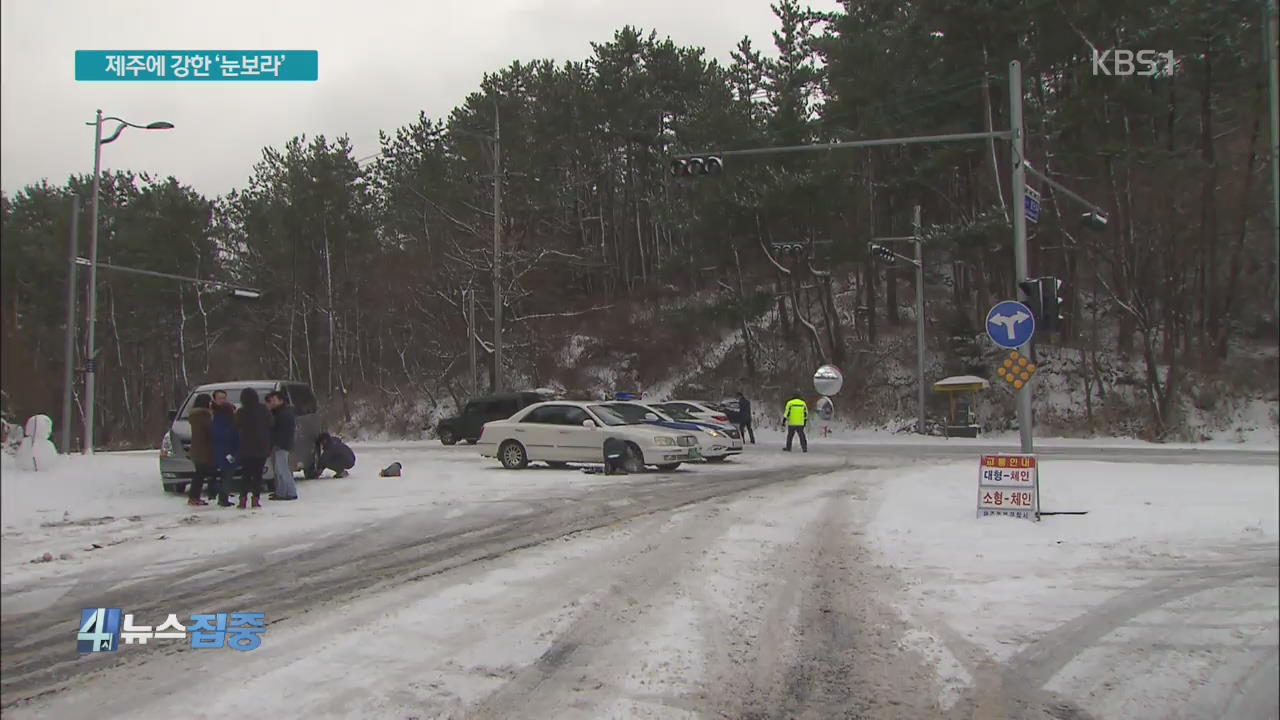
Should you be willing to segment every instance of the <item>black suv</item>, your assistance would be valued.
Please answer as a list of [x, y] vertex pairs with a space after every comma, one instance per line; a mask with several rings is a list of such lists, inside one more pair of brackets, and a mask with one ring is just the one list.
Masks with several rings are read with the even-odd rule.
[[547, 397], [536, 392], [510, 392], [478, 397], [469, 401], [459, 416], [447, 418], [440, 421], [435, 432], [444, 445], [454, 445], [461, 439], [470, 444], [476, 443], [480, 436], [482, 426], [488, 422], [506, 419], [527, 406], [545, 401]]

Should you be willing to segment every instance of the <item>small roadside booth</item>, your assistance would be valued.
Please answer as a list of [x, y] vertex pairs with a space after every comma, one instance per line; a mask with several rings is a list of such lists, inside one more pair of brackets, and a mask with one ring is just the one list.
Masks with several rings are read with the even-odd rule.
[[989, 381], [979, 377], [970, 375], [963, 375], [945, 378], [933, 384], [933, 391], [947, 395], [949, 410], [944, 432], [947, 437], [961, 437], [976, 438], [979, 433], [974, 407], [976, 403], [976, 395], [978, 391], [988, 389], [990, 385]]

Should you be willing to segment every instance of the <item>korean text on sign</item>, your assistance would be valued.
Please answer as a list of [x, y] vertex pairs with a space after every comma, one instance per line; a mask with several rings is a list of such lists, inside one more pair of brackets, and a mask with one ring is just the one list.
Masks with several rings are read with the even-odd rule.
[[140, 51], [93, 51], [78, 50], [75, 57], [76, 79], [82, 81], [315, 81], [318, 77], [318, 52], [313, 50], [304, 51], [286, 50], [162, 50]]
[[1038, 470], [1035, 456], [1027, 455], [985, 455], [980, 458], [977, 512], [979, 518], [994, 515], [1039, 519], [1038, 496]]

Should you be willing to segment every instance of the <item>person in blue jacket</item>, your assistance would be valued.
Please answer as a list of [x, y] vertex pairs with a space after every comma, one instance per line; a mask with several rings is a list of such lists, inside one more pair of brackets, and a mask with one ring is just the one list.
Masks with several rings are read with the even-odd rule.
[[219, 390], [214, 393], [212, 432], [214, 457], [215, 464], [218, 470], [217, 489], [219, 507], [229, 507], [233, 505], [228, 497], [239, 462], [239, 438], [235, 420], [235, 407], [228, 401], [226, 392]]

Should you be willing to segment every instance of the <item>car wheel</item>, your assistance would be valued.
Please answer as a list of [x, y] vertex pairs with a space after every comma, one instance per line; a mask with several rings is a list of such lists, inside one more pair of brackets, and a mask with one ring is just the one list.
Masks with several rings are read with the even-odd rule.
[[507, 440], [500, 447], [498, 453], [499, 458], [503, 466], [508, 469], [525, 469], [528, 465], [528, 458], [526, 450], [519, 442], [512, 440]]
[[563, 469], [568, 467], [568, 463], [560, 461], [547, 461], [546, 463], [550, 468], [557, 469]]
[[710, 456], [704, 458], [709, 462], [714, 462], [716, 463], [723, 462], [727, 459], [727, 455], [722, 455], [720, 456]]
[[439, 434], [439, 438], [443, 445], [449, 446], [454, 445], [458, 442], [458, 436], [450, 429], [442, 429]]
[[469, 445], [473, 445], [477, 444], [478, 440], [478, 438], [469, 438], [464, 441]]
[[645, 466], [642, 451], [635, 445], [631, 443], [627, 443], [622, 463], [622, 466], [625, 471], [632, 474], [644, 472]]
[[311, 480], [316, 479], [320, 476], [321, 472], [318, 468], [313, 465], [305, 465], [303, 471], [303, 475], [305, 479]]
[[670, 463], [658, 465], [657, 468], [662, 471], [673, 471], [680, 467], [681, 463], [677, 462], [675, 463]]

